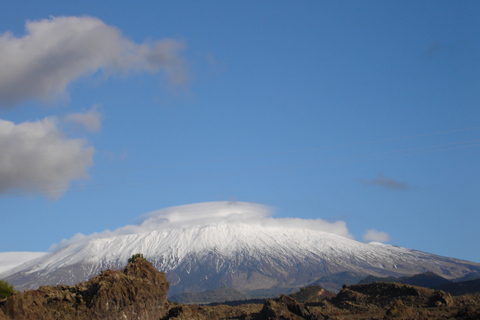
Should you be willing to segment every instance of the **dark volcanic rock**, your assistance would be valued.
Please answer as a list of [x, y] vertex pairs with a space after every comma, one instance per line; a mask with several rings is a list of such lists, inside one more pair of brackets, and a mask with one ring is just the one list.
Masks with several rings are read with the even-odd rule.
[[414, 308], [409, 306], [406, 306], [401, 299], [397, 299], [392, 305], [388, 310], [387, 308], [386, 314], [387, 318], [402, 319], [414, 319], [417, 314], [418, 314]]
[[394, 300], [401, 299], [406, 306], [419, 307], [437, 307], [442, 306], [447, 307], [453, 305], [454, 301], [450, 294], [437, 290], [396, 283], [385, 283], [377, 282], [377, 283], [346, 286], [340, 292], [332, 301], [337, 307], [346, 308], [350, 308], [354, 307], [362, 309], [368, 309], [370, 305], [382, 308], [388, 307]]
[[480, 319], [480, 307], [478, 306], [466, 306], [462, 308], [455, 314], [455, 319], [472, 320], [476, 320]]
[[314, 317], [310, 312], [307, 307], [299, 303], [289, 296], [282, 295], [276, 299], [267, 299], [260, 313], [260, 319], [278, 320], [314, 319], [319, 319], [318, 317]]
[[128, 319], [160, 319], [166, 312], [165, 304], [169, 285], [164, 274], [156, 271], [149, 262], [144, 259], [137, 259], [128, 265], [123, 272], [108, 270], [88, 281], [74, 286], [68, 286], [62, 285], [41, 287], [37, 290], [32, 290], [14, 294], [0, 305], [0, 309], [8, 318], [20, 320], [55, 319], [103, 319], [107, 320]]
[[463, 282], [449, 283], [440, 286], [436, 288], [450, 293], [453, 295], [462, 295], [470, 293], [479, 293], [480, 291], [480, 279], [473, 279], [475, 280], [461, 281]]
[[216, 320], [220, 318], [216, 317], [208, 317], [206, 313], [197, 305], [191, 305], [189, 306], [184, 305], [180, 306], [174, 307], [170, 309], [168, 315], [161, 320]]
[[303, 303], [316, 303], [328, 299], [335, 297], [335, 294], [324, 289], [321, 286], [315, 285], [313, 286], [309, 286], [302, 288], [298, 291], [289, 295], [298, 302]]
[[167, 303], [166, 298], [169, 285], [163, 273], [157, 272], [145, 259], [137, 259], [122, 271], [108, 270], [86, 282], [73, 286], [62, 285], [54, 286], [46, 286], [21, 293], [16, 292], [9, 298], [0, 300], [0, 320], [22, 320], [53, 319], [72, 320], [89, 319], [98, 320], [102, 319], [155, 320], [285, 320], [342, 319], [346, 320], [363, 319], [402, 319], [406, 320], [469, 319], [480, 319], [480, 294], [465, 295], [453, 298], [450, 294], [443, 291], [396, 283], [378, 283], [344, 286], [337, 296], [331, 298], [323, 296], [324, 290], [317, 286], [307, 287], [291, 295], [307, 302], [307, 306], [284, 294], [275, 299], [267, 299], [264, 304], [246, 304], [237, 306], [217, 305], [213, 306], [201, 305], [181, 305], [177, 303]]

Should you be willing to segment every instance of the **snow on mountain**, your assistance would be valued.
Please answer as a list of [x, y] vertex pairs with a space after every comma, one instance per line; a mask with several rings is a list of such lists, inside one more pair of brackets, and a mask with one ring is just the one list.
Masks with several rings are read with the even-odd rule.
[[5, 272], [26, 262], [43, 256], [47, 254], [46, 252], [0, 252], [0, 273]]
[[18, 267], [0, 275], [20, 289], [34, 288], [44, 284], [73, 284], [87, 279], [104, 269], [124, 267], [129, 257], [140, 252], [159, 270], [166, 272], [171, 285], [170, 294], [185, 291], [200, 291], [226, 286], [245, 291], [278, 287], [293, 287], [306, 285], [323, 276], [345, 271], [382, 276], [392, 276], [408, 275], [431, 271], [448, 278], [459, 277], [475, 270], [480, 271], [480, 264], [438, 256], [414, 250], [378, 243], [367, 244], [352, 240], [343, 222], [330, 223], [322, 220], [288, 219], [271, 218], [267, 207], [255, 204], [236, 202], [215, 202], [164, 209], [144, 216], [140, 225], [128, 226], [112, 231], [86, 236], [78, 235], [55, 246], [57, 251]]

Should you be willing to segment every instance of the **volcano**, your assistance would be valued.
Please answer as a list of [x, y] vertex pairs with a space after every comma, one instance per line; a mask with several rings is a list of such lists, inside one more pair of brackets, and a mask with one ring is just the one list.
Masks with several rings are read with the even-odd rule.
[[79, 236], [60, 242], [55, 251], [3, 273], [0, 276], [19, 289], [33, 289], [42, 285], [73, 284], [87, 280], [102, 270], [124, 268], [129, 257], [140, 252], [160, 271], [165, 272], [170, 283], [169, 295], [184, 292], [204, 291], [220, 287], [230, 287], [246, 293], [275, 288], [296, 288], [308, 285], [322, 277], [342, 272], [352, 272], [363, 275], [384, 276], [406, 276], [430, 271], [449, 279], [458, 278], [473, 272], [480, 272], [480, 264], [381, 243], [363, 243], [351, 239], [342, 222], [329, 223], [322, 220], [275, 218], [270, 217], [268, 207], [252, 203], [236, 202], [211, 202], [163, 209], [146, 215], [139, 225], [131, 225], [115, 230], [87, 236]]

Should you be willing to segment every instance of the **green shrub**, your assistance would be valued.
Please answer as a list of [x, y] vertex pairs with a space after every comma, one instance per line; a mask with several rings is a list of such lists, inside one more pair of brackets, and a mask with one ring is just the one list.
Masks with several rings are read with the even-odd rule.
[[144, 254], [137, 253], [139, 254], [136, 254], [132, 255], [132, 257], [128, 259], [128, 263], [133, 263], [136, 259], [141, 258], [141, 259], [145, 259], [143, 255]]
[[14, 291], [14, 286], [3, 280], [0, 280], [0, 299], [2, 299], [8, 297], [12, 295]]

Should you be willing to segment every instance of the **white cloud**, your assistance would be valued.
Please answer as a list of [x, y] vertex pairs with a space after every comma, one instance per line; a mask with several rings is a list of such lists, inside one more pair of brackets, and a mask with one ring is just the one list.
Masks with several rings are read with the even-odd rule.
[[59, 120], [54, 117], [47, 117], [42, 120], [17, 124], [0, 119], [0, 195], [17, 195], [17, 192], [38, 193], [54, 199], [62, 195], [73, 180], [87, 178], [86, 170], [92, 165], [93, 160], [94, 148], [88, 145], [84, 139], [74, 139], [66, 137], [58, 128]]
[[384, 243], [390, 241], [390, 237], [387, 233], [382, 231], [378, 231], [375, 229], [371, 229], [367, 231], [363, 237], [363, 241], [368, 242], [379, 242]]
[[49, 251], [55, 251], [74, 243], [87, 241], [98, 238], [106, 238], [120, 235], [141, 233], [161, 229], [172, 229], [183, 228], [193, 226], [200, 226], [224, 223], [240, 223], [276, 227], [302, 228], [336, 234], [348, 238], [353, 238], [343, 221], [330, 222], [320, 219], [280, 218], [276, 218], [272, 217], [272, 209], [267, 206], [258, 204], [242, 202], [231, 201], [229, 202], [209, 202], [180, 206], [159, 210], [146, 214], [140, 218], [139, 224], [135, 225], [128, 225], [112, 231], [106, 230], [100, 233], [96, 233], [89, 235], [77, 234], [71, 239], [64, 239], [59, 243], [52, 246]]
[[75, 113], [67, 115], [64, 119], [65, 122], [73, 123], [75, 126], [79, 126], [83, 127], [90, 132], [99, 132], [101, 128], [101, 114], [95, 109], [97, 109], [96, 105], [89, 110], [85, 113]]
[[38, 21], [31, 21], [26, 23], [26, 35], [18, 38], [9, 33], [0, 34], [0, 104], [9, 107], [30, 99], [52, 99], [65, 93], [66, 86], [75, 79], [102, 70], [107, 74], [118, 72], [125, 73], [132, 71], [145, 71], [153, 73], [164, 71], [168, 80], [174, 84], [184, 84], [186, 80], [185, 63], [178, 53], [184, 49], [183, 43], [172, 40], [166, 40], [149, 43], [137, 44], [123, 37], [120, 31], [114, 27], [108, 26], [96, 18], [85, 16], [83, 17], [59, 17]]

